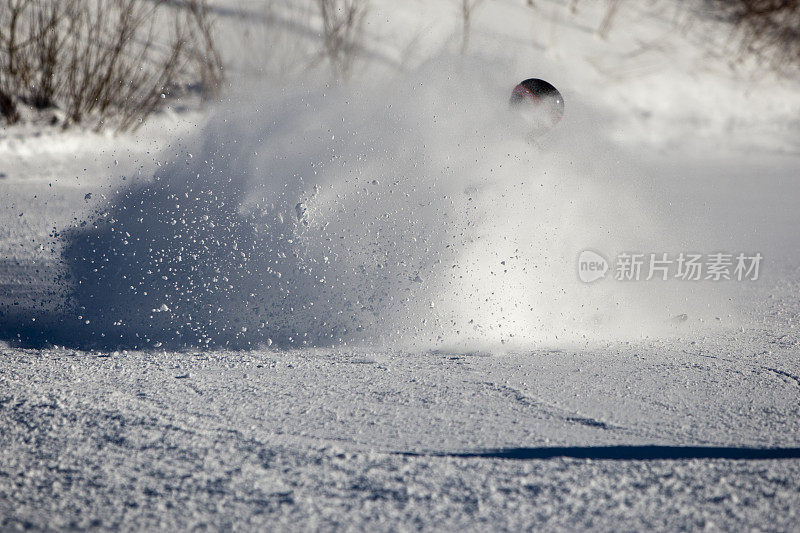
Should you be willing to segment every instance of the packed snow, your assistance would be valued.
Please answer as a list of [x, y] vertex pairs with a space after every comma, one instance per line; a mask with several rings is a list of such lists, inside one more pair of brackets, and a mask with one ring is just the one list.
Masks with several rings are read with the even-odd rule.
[[[0, 227], [0, 526], [66, 528], [486, 529], [795, 529], [800, 501], [799, 229], [800, 76], [772, 71], [745, 57], [738, 61], [730, 28], [700, 8], [659, 1], [624, 4], [605, 38], [597, 34], [605, 3], [504, 0], [478, 2], [465, 46], [455, 1], [372, 2], [351, 80], [335, 84], [317, 54], [320, 22], [311, 3], [213, 1], [230, 84], [221, 101], [200, 109], [177, 100], [132, 135], [22, 124], [0, 130], [0, 194], [5, 206]], [[565, 118], [547, 134], [533, 138], [507, 100], [516, 82], [534, 76], [553, 82], [565, 96]], [[677, 256], [730, 254], [730, 279], [689, 281], [675, 276]], [[645, 258], [641, 280], [618, 281], [613, 260], [639, 252]], [[578, 257], [608, 259], [604, 280], [581, 281]], [[670, 258], [669, 280], [646, 279], [650, 256]], [[759, 270], [735, 279], [735, 257], [760, 258]]]

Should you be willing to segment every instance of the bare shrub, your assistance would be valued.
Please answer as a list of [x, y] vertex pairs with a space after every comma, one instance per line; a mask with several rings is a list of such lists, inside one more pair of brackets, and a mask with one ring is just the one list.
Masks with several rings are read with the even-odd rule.
[[23, 33], [21, 27], [24, 22], [23, 16], [32, 0], [6, 0], [0, 7], [0, 57], [2, 61], [0, 65], [0, 112], [7, 121], [16, 122], [19, 118], [16, 103], [14, 99], [15, 91], [21, 77], [17, 57]]
[[742, 54], [755, 55], [773, 67], [780, 69], [790, 65], [796, 67], [800, 64], [800, 0], [707, 0], [714, 11], [734, 24], [737, 30]]
[[209, 7], [206, 0], [187, 0], [187, 5], [191, 18], [191, 23], [187, 25], [189, 33], [188, 42], [192, 44], [191, 52], [196, 66], [196, 70], [199, 76], [204, 95], [209, 96], [216, 96], [221, 89], [224, 78], [223, 72], [224, 70], [223, 63], [220, 53], [215, 44], [214, 31], [214, 19], [211, 15]]
[[352, 69], [355, 58], [363, 38], [363, 24], [368, 11], [368, 0], [316, 0], [322, 21], [323, 37], [323, 56], [328, 59], [334, 74], [337, 78], [346, 78]]
[[[606, 6], [605, 12], [597, 30], [598, 35], [603, 39], [607, 39], [622, 2], [622, 0], [605, 0]], [[580, 0], [570, 0], [569, 9], [572, 15], [576, 15], [578, 11]]]
[[19, 119], [19, 115], [15, 104], [12, 98], [8, 94], [8, 93], [0, 89], [0, 116], [6, 119], [8, 123], [16, 123]]
[[[460, 0], [460, 14], [462, 25], [462, 38], [460, 50], [462, 54], [466, 53], [469, 45], [469, 40], [471, 32], [472, 20], [474, 11], [483, 0]], [[534, 4], [530, 3], [528, 4], [532, 6]]]
[[41, 109], [53, 106], [54, 102], [56, 89], [55, 85], [59, 54], [66, 39], [64, 34], [57, 31], [59, 22], [74, 1], [39, 3], [38, 8], [30, 22], [29, 34], [38, 40], [38, 46], [30, 45], [30, 68], [26, 75], [27, 81], [31, 91], [31, 102], [34, 107]]
[[599, 36], [603, 39], [607, 39], [619, 9], [622, 0], [606, 0], [606, 12], [597, 31]]
[[144, 0], [0, 0], [0, 72], [4, 73], [0, 82], [0, 111], [8, 122], [18, 121], [17, 101], [39, 109], [58, 107], [64, 112], [66, 123], [78, 123], [93, 120], [99, 128], [110, 122], [119, 130], [134, 129], [157, 109], [161, 100], [177, 85], [198, 78], [205, 93], [217, 92], [222, 79], [221, 61], [214, 45], [211, 18], [204, 0], [192, 0], [176, 7], [164, 3]]

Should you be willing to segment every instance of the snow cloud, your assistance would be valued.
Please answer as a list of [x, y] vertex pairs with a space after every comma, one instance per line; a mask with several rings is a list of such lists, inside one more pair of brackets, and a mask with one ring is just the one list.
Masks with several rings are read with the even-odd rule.
[[508, 107], [508, 86], [494, 64], [443, 58], [429, 62], [410, 75], [343, 88], [313, 82], [291, 90], [267, 86], [249, 87], [216, 113], [196, 140], [150, 180], [134, 184], [109, 202], [108, 207], [86, 226], [68, 233], [64, 256], [72, 278], [72, 302], [89, 331], [107, 342], [138, 346], [167, 345], [251, 346], [260, 344], [305, 345], [360, 343], [418, 346], [551, 343], [656, 333], [668, 327], [670, 315], [686, 312], [686, 299], [664, 297], [674, 291], [643, 284], [581, 283], [576, 268], [578, 254], [587, 247], [608, 252], [669, 249], [671, 242], [652, 209], [643, 208], [642, 170], [624, 164], [604, 135], [601, 117], [564, 92], [568, 107], [563, 122], [546, 136], [530, 140], [524, 120]]

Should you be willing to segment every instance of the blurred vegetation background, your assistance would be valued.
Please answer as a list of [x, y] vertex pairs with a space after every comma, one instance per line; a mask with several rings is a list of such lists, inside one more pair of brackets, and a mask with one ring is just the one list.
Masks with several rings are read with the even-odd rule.
[[[225, 68], [217, 40], [214, 5], [205, 0], [0, 0], [0, 116], [6, 125], [38, 119], [63, 127], [81, 123], [99, 129], [107, 127], [122, 131], [135, 129], [166, 101], [185, 94], [198, 94], [201, 100], [219, 97], [224, 88]], [[249, 3], [263, 8], [266, 31], [261, 37], [248, 34], [246, 38], [277, 39], [269, 26], [276, 21], [275, 8], [282, 1], [303, 14], [298, 25], [307, 25], [319, 37], [310, 50], [296, 42], [285, 47], [272, 46], [275, 55], [291, 53], [292, 57], [258, 57], [253, 60], [284, 64], [284, 70], [313, 68], [325, 64], [334, 80], [347, 80], [359, 55], [364, 53], [364, 26], [369, 14], [369, 0], [266, 0]], [[800, 66], [800, 0], [683, 0], [677, 4], [693, 16], [713, 17], [728, 23], [740, 58], [755, 58], [776, 71]], [[460, 31], [459, 52], [467, 53], [472, 25], [483, 4], [494, 0], [440, 0], [452, 2]], [[606, 0], [596, 27], [597, 36], [607, 39], [619, 14], [631, 0]], [[564, 0], [574, 15], [589, 0]], [[543, 0], [518, 0], [536, 11]]]

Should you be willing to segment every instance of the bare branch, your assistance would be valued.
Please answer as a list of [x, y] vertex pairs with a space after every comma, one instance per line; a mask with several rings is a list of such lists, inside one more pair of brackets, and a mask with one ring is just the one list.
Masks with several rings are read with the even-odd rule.
[[[40, 109], [59, 106], [64, 112], [68, 124], [94, 119], [100, 128], [110, 122], [119, 129], [135, 128], [159, 107], [164, 95], [181, 79], [199, 79], [205, 96], [216, 94], [223, 81], [222, 61], [214, 42], [213, 22], [206, 0], [191, 0], [178, 4], [140, 0], [0, 0], [0, 113], [9, 123], [19, 119], [18, 101]], [[164, 20], [172, 21], [172, 32], [164, 36]]]
[[368, 11], [368, 0], [316, 0], [322, 20], [323, 38], [323, 55], [329, 60], [334, 76], [338, 78], [346, 78], [352, 69], [356, 54], [363, 37], [363, 23]]

